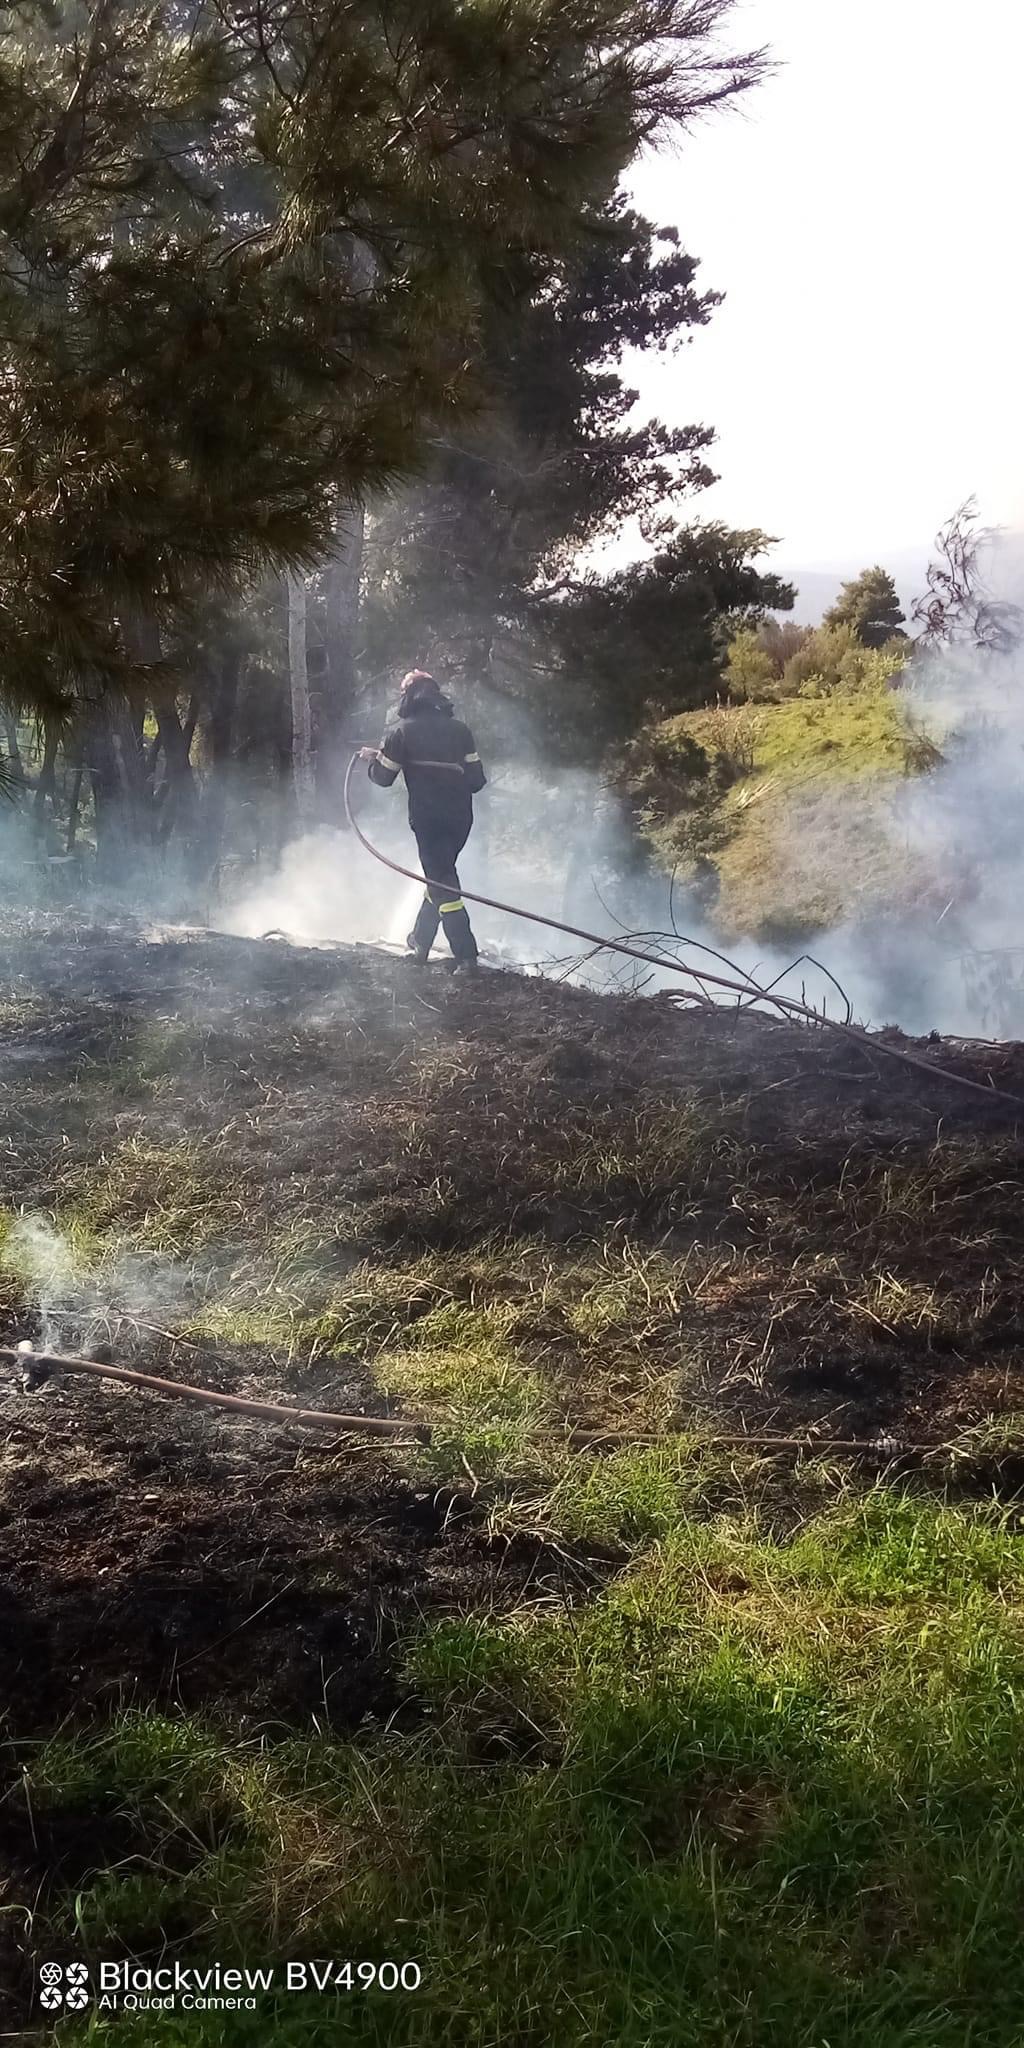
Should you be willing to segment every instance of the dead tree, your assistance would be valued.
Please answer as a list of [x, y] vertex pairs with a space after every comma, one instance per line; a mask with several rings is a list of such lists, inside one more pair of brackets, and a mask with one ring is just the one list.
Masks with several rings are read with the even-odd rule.
[[998, 530], [978, 527], [976, 503], [973, 497], [960, 506], [935, 539], [936, 558], [928, 567], [926, 593], [914, 605], [912, 617], [920, 629], [920, 640], [927, 647], [969, 645], [995, 653], [1008, 653], [1019, 644], [1024, 636], [1024, 612], [1017, 604], [993, 599], [981, 567], [983, 553], [996, 540]]

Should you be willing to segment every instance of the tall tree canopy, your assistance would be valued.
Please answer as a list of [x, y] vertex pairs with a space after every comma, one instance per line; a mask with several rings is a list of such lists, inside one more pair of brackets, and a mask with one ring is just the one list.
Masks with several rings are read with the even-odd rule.
[[507, 276], [508, 289], [490, 306], [482, 340], [486, 402], [456, 429], [434, 439], [423, 481], [393, 499], [374, 520], [368, 565], [365, 631], [371, 663], [398, 660], [410, 645], [442, 651], [454, 666], [491, 679], [523, 661], [524, 649], [571, 578], [576, 557], [633, 518], [648, 522], [682, 486], [697, 488], [711, 478], [702, 458], [712, 434], [700, 426], [675, 428], [631, 419], [637, 397], [620, 372], [625, 349], [665, 348], [708, 319], [718, 295], [695, 289], [696, 262], [681, 250], [674, 230], [659, 231], [615, 199], [586, 218], [580, 235], [561, 253], [526, 255]]
[[425, 422], [442, 423], [472, 396], [485, 301], [522, 267], [575, 234], [581, 212], [610, 189], [643, 137], [741, 90], [758, 75], [758, 58], [725, 58], [712, 40], [728, 0], [257, 0], [26, 0], [6, 10], [0, 44], [0, 592], [4, 610], [0, 681], [7, 700], [59, 713], [73, 696], [160, 666], [162, 632], [201, 593], [246, 583], [268, 566], [307, 566], [328, 552], [340, 502], [392, 480], [413, 461]]
[[[704, 424], [675, 427], [637, 416], [637, 394], [622, 371], [626, 350], [678, 348], [719, 303], [718, 293], [696, 289], [696, 261], [682, 250], [675, 230], [660, 230], [614, 198], [589, 214], [575, 240], [561, 252], [521, 263], [512, 296], [492, 308], [485, 330], [488, 405], [433, 444], [431, 464], [419, 484], [395, 496], [372, 524], [364, 623], [368, 664], [378, 668], [413, 658], [447, 661], [453, 671], [528, 699], [550, 734], [561, 730], [578, 754], [580, 721], [595, 751], [658, 702], [678, 709], [701, 700], [718, 687], [722, 614], [755, 620], [792, 593], [753, 567], [764, 537], [714, 526], [679, 532], [679, 506], [715, 480], [705, 459], [714, 435]], [[657, 550], [652, 561], [607, 579], [583, 566], [602, 541], [636, 529]]]
[[772, 541], [758, 530], [735, 531], [715, 521], [677, 529], [654, 554], [606, 579], [588, 578], [567, 599], [560, 624], [563, 667], [572, 697], [593, 704], [592, 721], [610, 737], [623, 738], [645, 718], [667, 716], [708, 702], [719, 690], [729, 637], [739, 628], [756, 625], [771, 611], [792, 607], [794, 588], [756, 565]]

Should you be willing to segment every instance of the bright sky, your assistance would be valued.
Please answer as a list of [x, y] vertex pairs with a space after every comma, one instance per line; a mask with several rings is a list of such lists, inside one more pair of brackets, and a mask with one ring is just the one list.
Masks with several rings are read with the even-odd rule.
[[740, 0], [733, 17], [733, 46], [769, 44], [779, 69], [766, 85], [636, 170], [632, 196], [651, 218], [678, 226], [684, 246], [701, 260], [700, 281], [727, 293], [726, 302], [678, 358], [629, 367], [651, 409], [674, 421], [705, 420], [719, 430], [711, 461], [723, 481], [699, 501], [700, 513], [782, 536], [778, 558], [789, 566], [854, 568], [905, 549], [925, 549], [940, 522], [973, 492], [985, 523], [1024, 526], [1024, 194], [1021, 171], [1024, 5], [1015, 0], [792, 0]]

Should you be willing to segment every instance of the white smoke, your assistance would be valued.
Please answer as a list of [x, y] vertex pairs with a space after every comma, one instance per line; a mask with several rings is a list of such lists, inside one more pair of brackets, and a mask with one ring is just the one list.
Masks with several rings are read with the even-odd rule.
[[390, 912], [389, 895], [384, 872], [367, 861], [364, 868], [353, 861], [352, 835], [325, 827], [294, 839], [285, 849], [278, 866], [252, 880], [235, 900], [227, 904], [216, 920], [221, 929], [256, 939], [271, 931], [280, 931], [305, 943], [372, 941], [382, 938]]
[[[384, 943], [403, 948], [423, 895], [423, 882], [394, 874], [374, 861], [349, 831], [322, 828], [291, 841], [275, 868], [257, 876], [216, 914], [218, 927], [253, 939], [277, 931], [300, 943]], [[478, 800], [476, 825], [459, 867], [467, 888], [506, 900], [526, 900], [532, 908], [557, 916], [563, 906], [566, 860], [579, 808], [579, 787], [547, 788], [525, 770], [503, 780]], [[407, 825], [403, 788], [375, 792], [360, 804], [360, 823], [374, 845], [400, 866], [418, 874], [417, 848]], [[504, 914], [470, 908], [479, 941], [495, 958], [527, 967], [552, 950], [544, 941], [529, 943], [529, 926], [517, 927]], [[591, 809], [598, 790], [596, 779], [587, 779]]]
[[[475, 828], [458, 866], [465, 890], [604, 937], [663, 934], [671, 949], [699, 969], [728, 976], [729, 966], [699, 950], [723, 946], [682, 892], [673, 892], [668, 877], [645, 866], [627, 808], [594, 774], [579, 770], [547, 774], [536, 763], [502, 770], [477, 802]], [[350, 833], [321, 831], [293, 840], [275, 869], [255, 881], [216, 916], [219, 928], [250, 938], [278, 932], [299, 943], [379, 943], [403, 947], [422, 895], [422, 885], [380, 867]], [[468, 906], [484, 960], [491, 965], [552, 974], [597, 988], [679, 989], [684, 985], [673, 969], [634, 962], [608, 951], [591, 958], [589, 942], [473, 902]], [[402, 866], [416, 870], [417, 858], [401, 788], [363, 805], [360, 822], [371, 842]], [[788, 975], [790, 957], [745, 940], [722, 949], [761, 982]], [[804, 962], [786, 981], [784, 992], [836, 1010], [838, 997], [826, 974]], [[682, 918], [691, 946], [679, 948], [672, 939], [672, 920]]]
[[166, 1254], [109, 1247], [95, 1260], [78, 1248], [73, 1239], [40, 1216], [18, 1217], [5, 1238], [3, 1264], [20, 1278], [37, 1303], [40, 1323], [39, 1348], [66, 1352], [79, 1351], [98, 1341], [129, 1339], [137, 1328], [151, 1327], [153, 1320], [181, 1316], [194, 1305], [201, 1282]]
[[936, 877], [935, 905], [924, 936], [934, 1024], [939, 1030], [998, 1037], [1024, 1034], [1024, 651], [952, 650], [923, 659], [915, 669], [907, 707], [941, 749], [942, 760], [932, 773], [907, 781], [897, 824], [915, 858], [929, 867]]
[[[898, 703], [939, 751], [932, 771], [850, 786], [837, 781], [789, 800], [768, 857], [836, 887], [822, 894], [850, 904], [848, 853], [865, 818], [879, 845], [878, 886], [855, 897], [861, 907], [805, 943], [842, 986], [857, 1022], [980, 1038], [1024, 1035], [1024, 654], [989, 655], [971, 650], [915, 659]], [[845, 1011], [829, 975], [799, 955], [800, 946], [723, 936], [695, 896], [643, 862], [629, 812], [595, 775], [549, 763], [522, 707], [516, 707], [517, 725], [504, 733], [501, 751], [513, 766], [487, 760], [491, 781], [476, 805], [476, 826], [459, 865], [464, 888], [606, 936], [685, 933], [690, 945], [672, 948], [694, 968], [729, 975], [716, 950], [757, 981], [839, 1016]], [[253, 879], [215, 918], [220, 927], [251, 938], [279, 930], [301, 943], [405, 943], [421, 889], [375, 863], [349, 832], [322, 830], [293, 841], [275, 869]], [[678, 990], [687, 986], [672, 969], [639, 967], [608, 952], [586, 961], [586, 942], [471, 904], [471, 918], [486, 961], [606, 985]], [[359, 821], [376, 847], [406, 868], [418, 869], [401, 785], [385, 793], [356, 778]], [[483, 700], [466, 705], [477, 731], [486, 732], [491, 713]], [[1003, 574], [1000, 595], [1020, 595]]]

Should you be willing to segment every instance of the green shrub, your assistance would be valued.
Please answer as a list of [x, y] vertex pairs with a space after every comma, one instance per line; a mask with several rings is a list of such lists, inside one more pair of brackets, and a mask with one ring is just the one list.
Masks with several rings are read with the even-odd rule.
[[894, 640], [879, 648], [867, 648], [858, 639], [851, 625], [817, 627], [807, 638], [803, 645], [785, 664], [780, 695], [817, 697], [841, 690], [873, 689], [882, 686], [903, 669], [910, 656], [911, 649], [905, 640]]
[[780, 672], [771, 654], [759, 642], [758, 634], [752, 628], [743, 628], [734, 635], [728, 646], [723, 681], [730, 700], [737, 704], [770, 700], [779, 693]]

